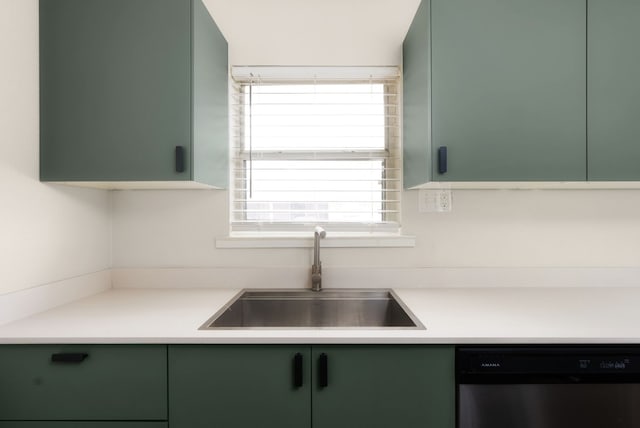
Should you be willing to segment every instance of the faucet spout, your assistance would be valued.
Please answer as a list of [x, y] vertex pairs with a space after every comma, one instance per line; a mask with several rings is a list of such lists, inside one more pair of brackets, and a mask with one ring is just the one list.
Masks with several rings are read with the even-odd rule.
[[311, 289], [314, 291], [321, 291], [322, 287], [322, 269], [320, 257], [320, 239], [326, 238], [326, 232], [321, 226], [316, 226], [314, 234], [314, 252], [313, 263], [311, 271]]

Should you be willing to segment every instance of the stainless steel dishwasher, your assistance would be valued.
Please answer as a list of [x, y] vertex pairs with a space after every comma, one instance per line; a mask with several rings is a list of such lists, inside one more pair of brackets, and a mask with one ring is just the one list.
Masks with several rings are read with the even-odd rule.
[[526, 346], [506, 347], [497, 346], [493, 347], [459, 347], [456, 352], [457, 428], [640, 428], [640, 347], [632, 346]]

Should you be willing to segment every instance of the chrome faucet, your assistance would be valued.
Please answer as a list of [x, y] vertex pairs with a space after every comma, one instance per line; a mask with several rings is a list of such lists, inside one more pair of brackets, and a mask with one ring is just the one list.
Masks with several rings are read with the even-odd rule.
[[326, 238], [326, 232], [321, 226], [316, 226], [314, 234], [314, 252], [313, 263], [311, 271], [311, 287], [312, 291], [321, 291], [322, 287], [322, 268], [320, 258], [320, 239]]

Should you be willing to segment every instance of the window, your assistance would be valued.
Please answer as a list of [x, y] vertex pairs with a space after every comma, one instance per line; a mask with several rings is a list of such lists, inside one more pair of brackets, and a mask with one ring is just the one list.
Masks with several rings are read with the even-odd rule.
[[327, 68], [233, 67], [234, 86], [233, 143], [232, 153], [231, 232], [273, 231], [278, 232], [308, 231], [312, 225], [325, 225], [334, 231], [355, 232], [398, 232], [400, 199], [400, 153], [398, 117], [398, 71], [396, 67], [373, 68]]

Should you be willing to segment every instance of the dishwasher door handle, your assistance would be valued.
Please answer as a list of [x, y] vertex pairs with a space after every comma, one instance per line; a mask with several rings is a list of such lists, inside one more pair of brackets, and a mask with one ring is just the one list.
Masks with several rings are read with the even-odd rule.
[[324, 388], [328, 387], [328, 358], [327, 354], [323, 353], [319, 356], [318, 364], [319, 376], [319, 387]]

